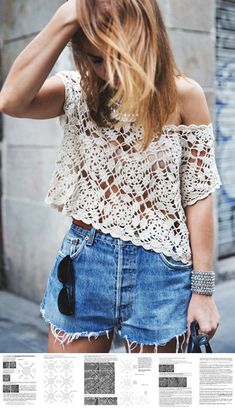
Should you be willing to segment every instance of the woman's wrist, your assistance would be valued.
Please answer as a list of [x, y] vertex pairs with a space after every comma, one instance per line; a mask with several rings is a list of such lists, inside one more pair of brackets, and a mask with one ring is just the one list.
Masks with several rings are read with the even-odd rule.
[[191, 290], [193, 293], [210, 296], [214, 293], [215, 289], [215, 275], [214, 271], [205, 271], [193, 270], [191, 276]]
[[77, 10], [76, 3], [77, 5], [77, 0], [69, 0], [62, 4], [57, 10], [58, 15], [63, 19], [64, 23], [66, 26], [70, 26], [74, 33], [78, 30], [79, 26], [78, 20], [77, 17]]
[[192, 292], [192, 294], [193, 298], [201, 300], [199, 299], [210, 299], [214, 298], [213, 295], [214, 294], [201, 294], [196, 292]]

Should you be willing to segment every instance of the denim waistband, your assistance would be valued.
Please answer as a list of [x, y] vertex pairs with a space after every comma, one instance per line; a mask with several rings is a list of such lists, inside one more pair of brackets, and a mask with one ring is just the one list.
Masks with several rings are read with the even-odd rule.
[[95, 238], [95, 237], [99, 240], [109, 242], [109, 244], [127, 246], [125, 245], [129, 245], [136, 246], [129, 240], [124, 240], [118, 237], [114, 237], [109, 233], [99, 232], [93, 225], [90, 230], [80, 226], [72, 222], [70, 228], [75, 232], [85, 237], [86, 236], [88, 237], [87, 241], [87, 245], [92, 245]]

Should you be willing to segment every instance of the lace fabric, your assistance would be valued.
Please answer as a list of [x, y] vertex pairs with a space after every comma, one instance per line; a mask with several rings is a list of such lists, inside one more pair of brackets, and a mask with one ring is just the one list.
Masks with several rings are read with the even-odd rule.
[[192, 261], [192, 257], [184, 208], [207, 196], [222, 185], [215, 160], [213, 124], [204, 125], [165, 125], [160, 139], [154, 138], [145, 152], [139, 150], [138, 142], [142, 136], [143, 126], [136, 127], [134, 121], [124, 119], [121, 124], [104, 127], [97, 126], [90, 116], [86, 100], [86, 95], [80, 84], [80, 72], [67, 70], [56, 73], [65, 85], [64, 114], [59, 119], [64, 131], [62, 142], [56, 160], [45, 203], [66, 215], [79, 219], [111, 235], [144, 247], [145, 249], [163, 253], [168, 256], [186, 263]]

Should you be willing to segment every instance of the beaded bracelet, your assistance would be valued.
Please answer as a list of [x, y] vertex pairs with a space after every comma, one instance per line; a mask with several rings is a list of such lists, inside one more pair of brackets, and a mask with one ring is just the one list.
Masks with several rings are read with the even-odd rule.
[[191, 277], [191, 291], [195, 293], [207, 295], [212, 295], [215, 290], [215, 275], [214, 271], [205, 272], [203, 271], [194, 271], [193, 269]]

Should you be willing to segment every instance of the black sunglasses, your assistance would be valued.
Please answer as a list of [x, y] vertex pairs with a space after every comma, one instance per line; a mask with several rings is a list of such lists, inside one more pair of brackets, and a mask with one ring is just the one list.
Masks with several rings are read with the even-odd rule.
[[58, 308], [61, 313], [66, 315], [70, 315], [74, 314], [75, 300], [75, 288], [74, 271], [71, 258], [68, 254], [59, 262], [57, 274], [59, 281], [63, 284], [63, 288], [60, 291], [58, 297]]

